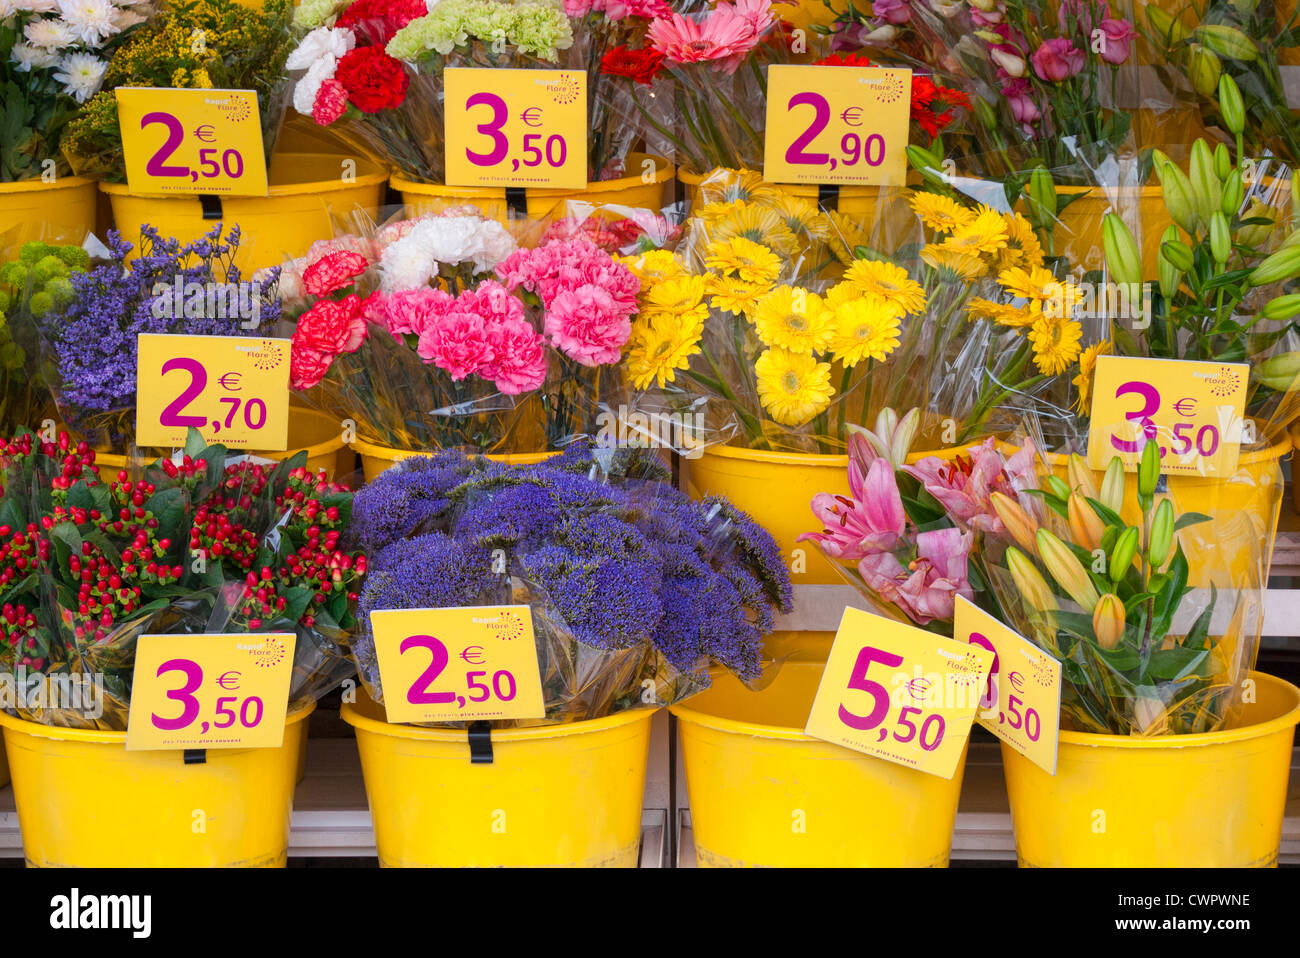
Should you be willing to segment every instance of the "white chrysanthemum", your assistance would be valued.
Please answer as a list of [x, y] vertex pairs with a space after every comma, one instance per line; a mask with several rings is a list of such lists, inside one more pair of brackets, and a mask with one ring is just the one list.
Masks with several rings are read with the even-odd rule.
[[89, 46], [97, 46], [106, 38], [118, 32], [116, 24], [116, 9], [110, 0], [58, 0], [61, 13], [63, 18], [81, 42]]
[[477, 216], [431, 216], [420, 221], [401, 239], [394, 242], [382, 251], [380, 262], [381, 288], [386, 294], [426, 285], [441, 263], [452, 265], [467, 262], [472, 263], [475, 271], [482, 273], [490, 270], [516, 250], [516, 242], [500, 223]]
[[16, 64], [17, 72], [29, 72], [36, 69], [47, 69], [54, 66], [58, 63], [58, 55], [54, 52], [20, 42], [15, 44], [11, 52], [11, 61]]
[[295, 86], [293, 94], [293, 106], [302, 115], [311, 116], [317, 95], [324, 81], [333, 77], [337, 66], [337, 60], [332, 57], [324, 57], [315, 61]]
[[51, 19], [40, 19], [28, 23], [24, 29], [24, 37], [32, 45], [50, 50], [58, 50], [74, 44], [76, 40], [76, 35], [70, 26], [61, 20]]
[[0, 0], [0, 20], [5, 19], [17, 13], [23, 12], [28, 13], [45, 13], [54, 12], [57, 8], [57, 0]]
[[108, 65], [106, 61], [87, 53], [77, 53], [65, 57], [60, 63], [60, 68], [54, 78], [64, 85], [65, 92], [74, 97], [79, 103], [83, 103], [98, 91]]
[[285, 63], [286, 70], [310, 69], [321, 57], [327, 57], [337, 60], [353, 49], [356, 43], [355, 35], [349, 29], [322, 27], [309, 32], [289, 55]]

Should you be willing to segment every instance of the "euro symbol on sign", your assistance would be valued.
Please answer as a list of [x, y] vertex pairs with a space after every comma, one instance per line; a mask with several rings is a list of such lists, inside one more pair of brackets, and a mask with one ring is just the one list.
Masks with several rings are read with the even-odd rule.
[[845, 124], [854, 127], [859, 127], [862, 123], [862, 109], [858, 107], [850, 107], [841, 114], [841, 118]]
[[1177, 401], [1173, 406], [1175, 411], [1186, 418], [1191, 418], [1195, 415], [1197, 403], [1195, 399], [1191, 397], [1187, 397]]
[[235, 690], [239, 688], [239, 680], [242, 673], [235, 671], [229, 671], [220, 676], [216, 681], [219, 686], [226, 690]]
[[1023, 677], [1019, 672], [1014, 671], [1010, 672], [1008, 677], [1011, 684], [1015, 691], [1019, 692], [1023, 692]]
[[193, 134], [196, 138], [204, 142], [210, 143], [215, 141], [216, 138], [215, 129], [210, 125], [205, 124], [195, 128]]
[[239, 382], [241, 378], [241, 374], [237, 372], [228, 372], [220, 377], [218, 381], [221, 386], [229, 391], [240, 391]]
[[482, 647], [476, 646], [471, 646], [463, 650], [460, 657], [467, 662], [473, 664], [481, 664], [485, 661]]
[[530, 127], [537, 127], [541, 125], [542, 110], [538, 107], [531, 107], [520, 113], [520, 118], [523, 123]]

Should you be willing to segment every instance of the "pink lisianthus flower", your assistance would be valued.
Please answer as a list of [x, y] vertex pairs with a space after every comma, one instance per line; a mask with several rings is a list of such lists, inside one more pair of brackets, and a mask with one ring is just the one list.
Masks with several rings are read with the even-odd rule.
[[1085, 58], [1084, 52], [1073, 46], [1069, 40], [1064, 38], [1054, 38], [1043, 43], [1030, 57], [1036, 73], [1042, 80], [1050, 82], [1060, 82], [1078, 74], [1084, 66]]
[[631, 332], [630, 312], [620, 309], [608, 290], [594, 285], [584, 285], [573, 289], [567, 289], [557, 293], [547, 306], [544, 318], [544, 332], [552, 345], [567, 356], [587, 367], [617, 363]]
[[851, 459], [849, 466], [850, 497], [819, 492], [812, 500], [811, 509], [824, 526], [822, 533], [803, 533], [797, 541], [814, 541], [828, 557], [855, 561], [876, 552], [892, 550], [903, 536], [906, 520], [903, 504], [896, 482], [893, 468], [885, 458], [876, 458], [871, 462], [865, 477], [858, 462]]
[[493, 380], [500, 391], [508, 395], [516, 395], [540, 388], [547, 375], [547, 357], [544, 340], [523, 317], [507, 319], [488, 329], [487, 336], [494, 359], [479, 372], [484, 377]]
[[493, 362], [494, 357], [484, 321], [476, 314], [458, 308], [437, 319], [420, 334], [416, 349], [421, 359], [448, 373], [453, 381], [460, 381], [471, 375], [480, 373]]
[[968, 561], [973, 535], [951, 527], [919, 533], [916, 538], [916, 558], [903, 566], [891, 551], [868, 555], [859, 562], [858, 568], [866, 585], [884, 600], [900, 609], [918, 625], [924, 626], [935, 620], [948, 620], [954, 617], [956, 596], [960, 595], [969, 600], [975, 597], [968, 579]]
[[341, 118], [346, 111], [348, 103], [348, 95], [346, 87], [339, 81], [333, 78], [329, 78], [323, 81], [316, 95], [312, 108], [312, 118], [318, 125], [327, 126]]
[[1033, 125], [1041, 119], [1041, 113], [1032, 96], [1032, 86], [1026, 78], [1016, 78], [1001, 88], [1001, 93], [1006, 98], [1014, 119], [1027, 131], [1031, 130]]
[[873, 0], [871, 7], [872, 16], [885, 22], [897, 25], [909, 22], [911, 18], [911, 9], [909, 0]]
[[1099, 55], [1104, 62], [1114, 65], [1121, 65], [1128, 59], [1135, 30], [1129, 21], [1106, 18], [1102, 20], [1099, 26], [1101, 43]]
[[1007, 460], [995, 449], [995, 440], [991, 438], [969, 450], [969, 456], [959, 455], [950, 460], [928, 456], [903, 470], [921, 482], [926, 491], [940, 503], [953, 521], [965, 528], [1002, 536], [1005, 530], [992, 505], [991, 494], [1000, 492], [1018, 500], [1022, 491], [1037, 486], [1034, 468], [1035, 447], [1028, 443]]

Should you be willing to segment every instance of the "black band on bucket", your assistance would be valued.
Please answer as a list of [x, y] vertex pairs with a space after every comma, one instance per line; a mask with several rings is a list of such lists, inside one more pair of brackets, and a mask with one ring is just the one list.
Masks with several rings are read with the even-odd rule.
[[838, 210], [839, 186], [835, 184], [818, 184], [818, 203], [819, 207], [825, 210]]
[[468, 739], [472, 764], [492, 764], [494, 760], [493, 748], [491, 738], [491, 724], [484, 720], [479, 720], [470, 725], [468, 732]]
[[202, 764], [206, 764], [206, 749], [185, 749], [183, 753], [183, 760], [185, 765]]
[[222, 203], [220, 196], [212, 194], [200, 194], [198, 198], [200, 202], [202, 210], [202, 218], [205, 220], [223, 220], [224, 218]]
[[521, 187], [505, 187], [505, 196], [510, 218], [527, 218], [528, 213], [527, 204], [526, 189]]

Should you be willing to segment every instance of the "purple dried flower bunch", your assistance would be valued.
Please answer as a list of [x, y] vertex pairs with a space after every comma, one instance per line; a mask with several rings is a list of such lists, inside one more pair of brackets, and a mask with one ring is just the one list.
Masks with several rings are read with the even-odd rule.
[[652, 647], [679, 674], [698, 672], [712, 659], [747, 681], [760, 676], [763, 637], [773, 629], [776, 611], [790, 609], [791, 584], [776, 543], [767, 532], [724, 500], [693, 501], [663, 481], [662, 468], [647, 466], [648, 456], [608, 455], [609, 451], [575, 443], [563, 455], [537, 465], [516, 467], [450, 451], [400, 462], [356, 494], [351, 534], [372, 559], [359, 608], [358, 661], [373, 659], [368, 613], [375, 610], [510, 603], [523, 594], [535, 604], [537, 622], [557, 623], [570, 641], [603, 652]]
[[74, 294], [65, 307], [48, 311], [40, 320], [39, 331], [48, 357], [55, 371], [55, 394], [60, 413], [72, 428], [92, 441], [129, 442], [134, 415], [137, 367], [137, 337], [143, 333], [238, 336], [268, 335], [279, 315], [278, 266], [246, 281], [235, 262], [241, 239], [238, 225], [222, 236], [222, 224], [189, 244], [163, 237], [148, 224], [142, 226], [138, 256], [127, 259], [136, 247], [115, 231], [108, 232], [108, 255], [86, 271], [70, 276]]

